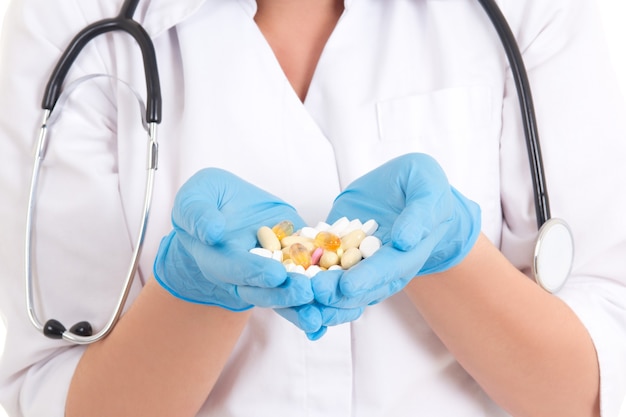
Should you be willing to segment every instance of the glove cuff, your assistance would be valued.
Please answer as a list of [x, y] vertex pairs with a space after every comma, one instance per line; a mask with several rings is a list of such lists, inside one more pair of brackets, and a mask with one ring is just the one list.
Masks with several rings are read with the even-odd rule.
[[456, 217], [463, 220], [456, 220], [457, 227], [451, 228], [441, 241], [445, 243], [445, 247], [436, 247], [432, 255], [420, 271], [418, 275], [425, 275], [445, 271], [461, 263], [474, 246], [481, 232], [481, 210], [479, 205], [466, 197], [453, 187], [450, 187], [454, 198], [457, 202]]

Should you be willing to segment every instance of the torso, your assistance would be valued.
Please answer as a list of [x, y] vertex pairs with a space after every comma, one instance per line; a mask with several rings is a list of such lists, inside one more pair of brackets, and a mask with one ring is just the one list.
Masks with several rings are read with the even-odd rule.
[[[499, 125], [502, 70], [496, 49], [490, 47], [492, 28], [469, 24], [465, 30], [475, 35], [469, 39], [419, 22], [447, 19], [449, 3], [363, 0], [334, 4], [335, 8], [316, 8], [318, 15], [305, 8], [312, 1], [328, 5], [330, 0], [297, 0], [298, 9], [285, 9], [287, 0], [257, 0], [258, 9], [250, 0], [212, 0], [175, 28], [171, 36], [157, 39], [161, 62], [165, 62], [162, 73], [167, 122], [163, 124], [159, 181], [144, 258], [151, 259], [162, 236], [170, 231], [170, 201], [182, 182], [202, 167], [215, 166], [231, 172], [293, 205], [310, 226], [325, 219], [337, 194], [354, 179], [397, 155], [421, 151], [437, 157], [456, 188], [482, 204], [493, 239], [499, 237]], [[315, 416], [340, 415], [369, 416], [423, 414], [478, 416], [502, 416], [440, 343], [407, 298], [401, 294], [368, 309], [355, 323], [332, 327], [322, 339], [311, 344], [299, 329], [269, 309], [256, 309], [200, 416], [242, 416], [258, 414], [258, 402], [263, 401], [266, 413]], [[120, 150], [120, 155], [138, 155], [144, 144], [129, 137], [119, 141], [121, 147], [137, 146], [138, 151]], [[463, 17], [478, 7], [472, 3], [453, 3]], [[129, 196], [134, 196], [143, 183], [131, 188], [123, 184]], [[152, 266], [147, 260], [141, 268], [149, 272]], [[143, 161], [135, 157], [137, 167], [143, 169]], [[145, 82], [140, 72], [137, 84]]]

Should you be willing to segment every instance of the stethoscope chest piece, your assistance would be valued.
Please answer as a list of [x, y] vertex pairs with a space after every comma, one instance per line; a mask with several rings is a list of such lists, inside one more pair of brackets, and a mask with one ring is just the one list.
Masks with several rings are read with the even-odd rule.
[[571, 271], [574, 257], [574, 249], [573, 236], [567, 223], [560, 219], [552, 218], [544, 223], [540, 229], [535, 248], [533, 259], [533, 276], [537, 283], [548, 292], [553, 293], [557, 292], [565, 283]]

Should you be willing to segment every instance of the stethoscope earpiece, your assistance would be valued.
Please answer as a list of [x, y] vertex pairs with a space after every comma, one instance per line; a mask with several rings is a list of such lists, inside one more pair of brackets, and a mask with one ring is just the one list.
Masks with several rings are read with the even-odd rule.
[[92, 327], [90, 323], [86, 321], [82, 321], [77, 323], [70, 328], [70, 332], [76, 335], [81, 336], [87, 337], [92, 336], [93, 332], [93, 331]]
[[[49, 338], [54, 339], [62, 339], [63, 335], [66, 331], [65, 326], [56, 319], [49, 319], [45, 324], [43, 330], [44, 335]], [[86, 321], [81, 321], [72, 326], [69, 331], [73, 334], [79, 336], [87, 337], [92, 336], [93, 332], [92, 327], [90, 323]]]
[[44, 335], [49, 338], [54, 339], [61, 339], [66, 329], [60, 322], [54, 319], [49, 319], [45, 324], [43, 330]]

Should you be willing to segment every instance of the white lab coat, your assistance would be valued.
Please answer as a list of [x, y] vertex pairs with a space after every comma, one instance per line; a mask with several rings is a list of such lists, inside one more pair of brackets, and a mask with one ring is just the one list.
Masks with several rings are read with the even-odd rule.
[[[130, 301], [149, 277], [160, 238], [170, 230], [169, 215], [175, 191], [192, 173], [208, 165], [225, 168], [292, 203], [310, 224], [324, 219], [336, 194], [352, 180], [397, 155], [413, 151], [430, 153], [441, 163], [453, 185], [482, 206], [483, 231], [520, 270], [528, 271], [536, 228], [528, 165], [515, 92], [500, 43], [477, 1], [464, 0], [346, 0], [346, 9], [322, 54], [304, 104], [299, 101], [254, 21], [254, 0], [142, 0], [135, 16], [155, 40], [163, 93], [163, 121], [160, 131], [160, 161], [151, 219], [137, 281]], [[592, 335], [600, 360], [602, 416], [615, 417], [626, 389], [626, 163], [625, 108], [620, 100], [589, 0], [504, 0], [500, 2], [523, 51], [534, 91], [553, 214], [570, 222], [576, 241], [576, 257], [571, 278], [558, 295], [573, 308]], [[401, 293], [368, 309], [358, 321], [332, 328], [320, 341], [310, 342], [297, 328], [271, 311], [256, 308], [224, 371], [199, 416], [502, 416], [507, 414], [493, 403], [438, 340], [405, 296]], [[68, 325], [88, 319], [99, 329], [110, 314], [125, 274], [140, 211], [146, 146], [135, 99], [115, 82], [84, 82], [71, 97], [52, 133], [38, 203], [36, 269], [40, 278], [38, 313], [44, 319], [55, 317]], [[1, 276], [0, 308], [9, 330], [0, 368], [0, 398], [11, 416], [62, 416], [69, 381], [84, 348], [46, 339], [33, 330], [25, 313], [22, 256], [24, 219], [32, 150], [40, 117], [39, 102], [49, 72], [72, 35], [91, 21], [116, 15], [122, 1], [14, 0], [5, 23], [0, 70], [0, 222]], [[69, 78], [101, 72], [121, 77], [144, 95], [141, 59], [135, 46], [123, 35], [105, 35], [84, 51]]]

